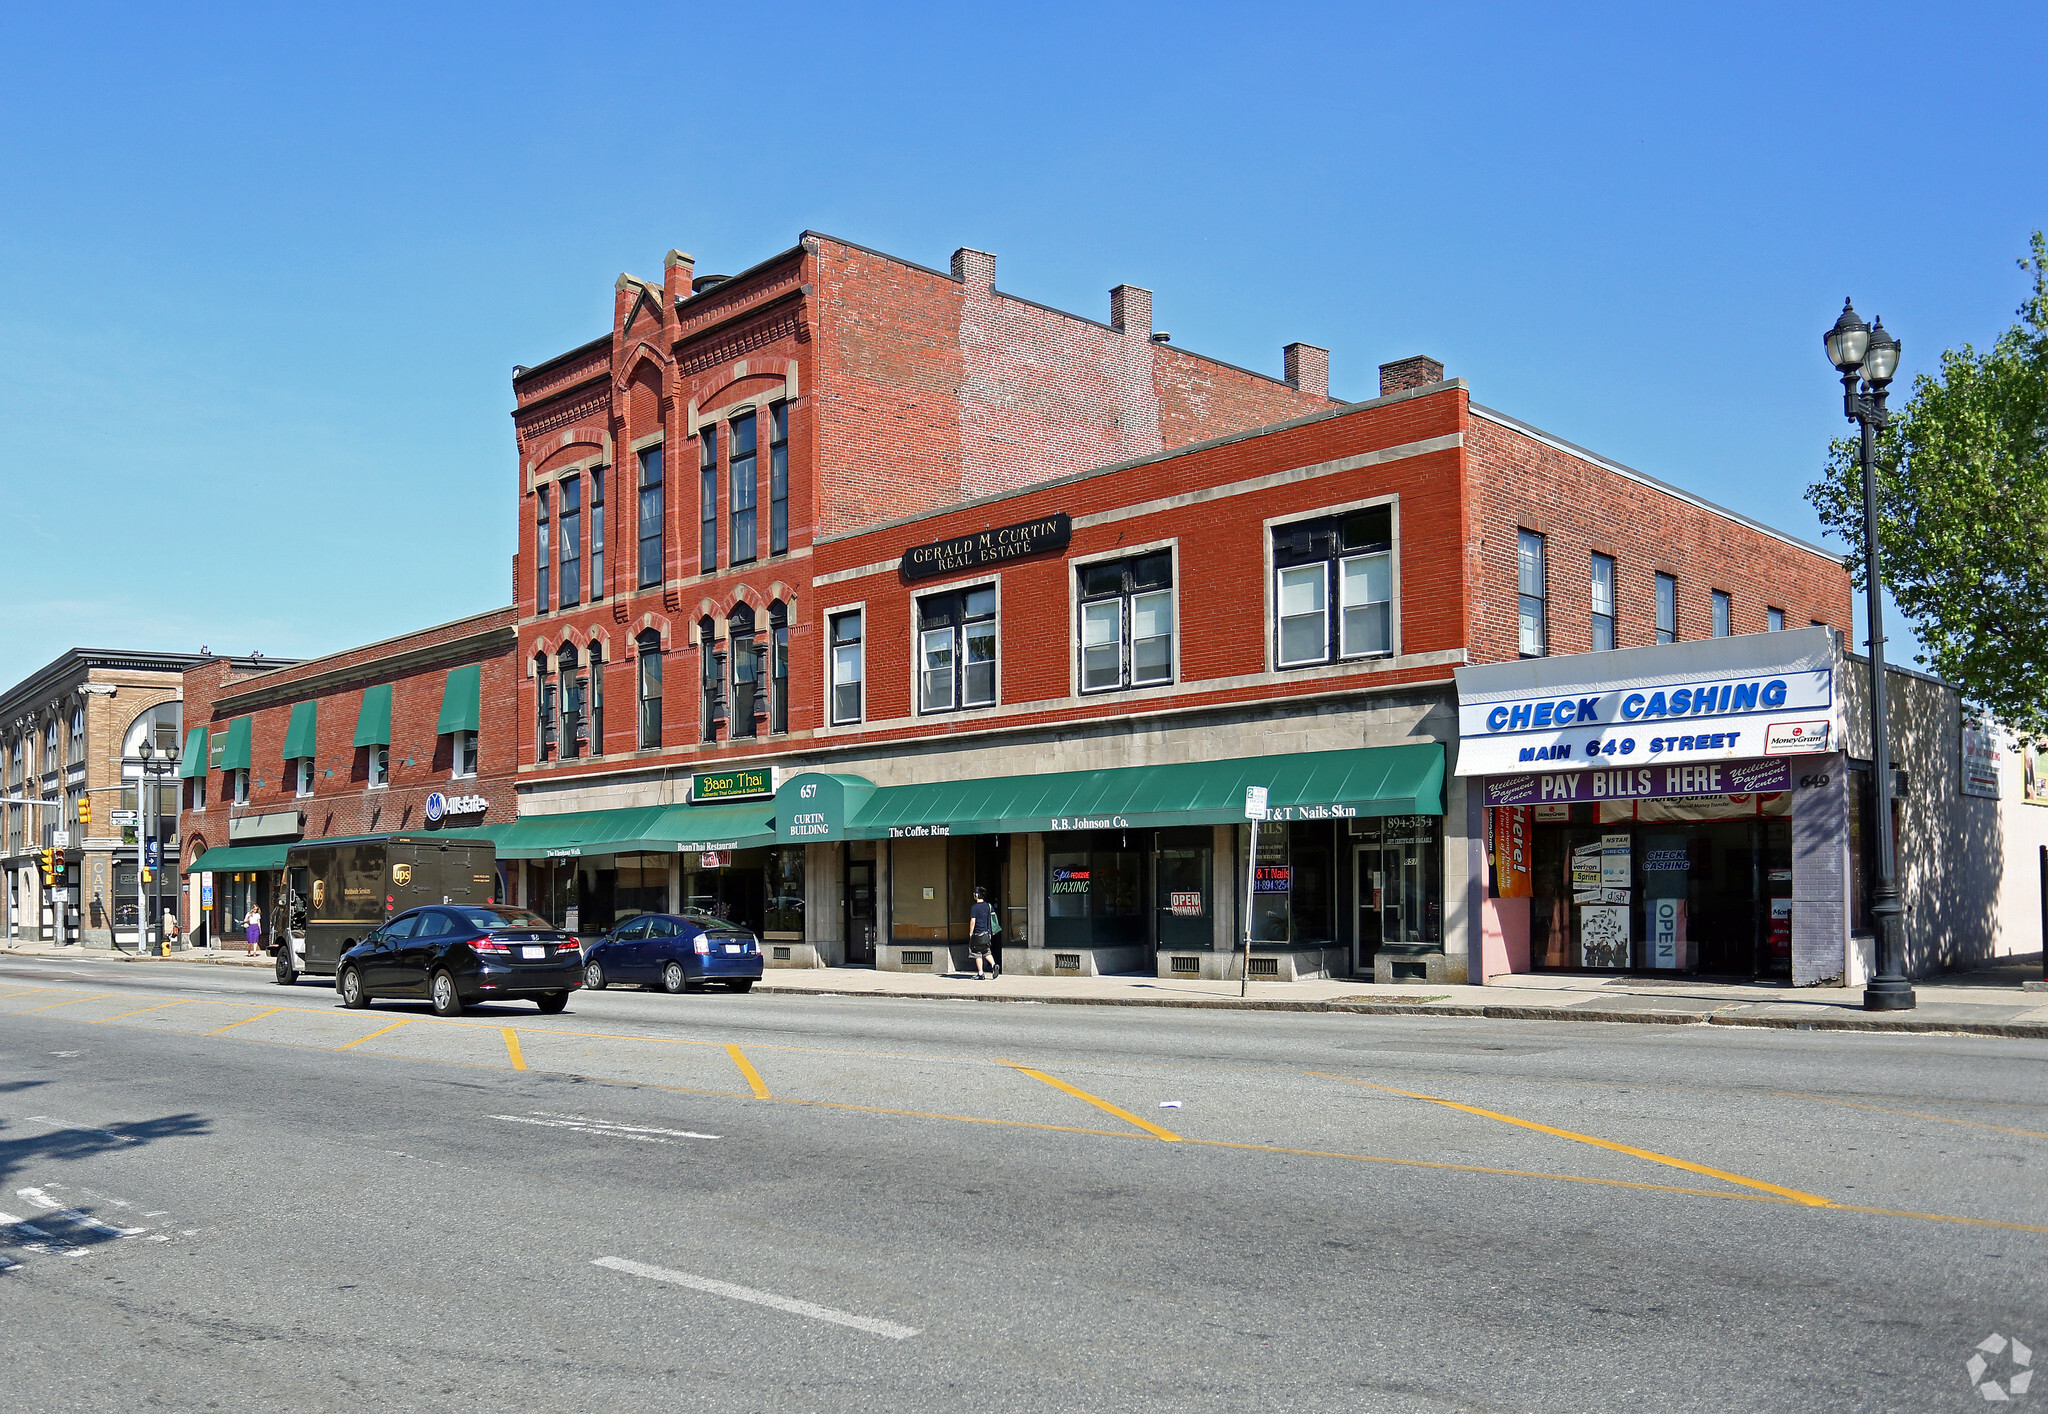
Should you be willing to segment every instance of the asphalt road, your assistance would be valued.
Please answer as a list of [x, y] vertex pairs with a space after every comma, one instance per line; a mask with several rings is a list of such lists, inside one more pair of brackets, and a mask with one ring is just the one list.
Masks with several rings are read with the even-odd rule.
[[[1962, 1038], [730, 995], [580, 994], [558, 1018], [507, 1005], [443, 1022], [415, 1004], [342, 1012], [330, 992], [214, 967], [0, 961], [0, 1231], [3, 1410], [1255, 1410], [1898, 1410], [1984, 1407], [1967, 1361], [1993, 1333], [2048, 1355], [2048, 1043]], [[2002, 1393], [2021, 1368], [2010, 1343], [1983, 1357]]]

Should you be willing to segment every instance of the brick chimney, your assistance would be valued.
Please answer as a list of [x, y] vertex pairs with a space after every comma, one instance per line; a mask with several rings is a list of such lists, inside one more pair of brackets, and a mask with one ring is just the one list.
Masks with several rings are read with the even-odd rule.
[[1440, 382], [1444, 380], [1444, 365], [1435, 359], [1419, 355], [1380, 365], [1380, 395], [1383, 396]]
[[673, 308], [677, 301], [689, 298], [691, 294], [691, 283], [694, 276], [694, 256], [672, 248], [665, 257], [664, 270], [664, 294], [669, 307]]
[[1126, 284], [1120, 284], [1110, 290], [1110, 323], [1117, 331], [1138, 336], [1149, 340], [1153, 332], [1153, 292], [1147, 289]]
[[1285, 381], [1303, 393], [1325, 398], [1329, 397], [1329, 353], [1326, 349], [1297, 342], [1285, 346], [1283, 352]]
[[952, 272], [955, 279], [972, 288], [985, 291], [993, 289], [996, 256], [990, 253], [964, 247], [955, 251], [952, 257]]

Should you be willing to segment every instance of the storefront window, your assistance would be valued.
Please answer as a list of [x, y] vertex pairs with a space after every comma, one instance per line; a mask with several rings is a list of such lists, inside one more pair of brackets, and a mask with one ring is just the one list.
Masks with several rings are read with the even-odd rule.
[[1251, 915], [1253, 943], [1311, 945], [1335, 940], [1335, 873], [1336, 825], [1328, 820], [1265, 825], [1258, 830], [1258, 857], [1254, 871]]
[[772, 848], [767, 853], [765, 888], [766, 896], [764, 931], [765, 936], [802, 940], [804, 929], [805, 880], [804, 875], [805, 849], [801, 846]]
[[1148, 942], [1144, 907], [1146, 851], [1149, 836], [1122, 830], [1050, 837], [1046, 847], [1048, 935], [1047, 946], [1123, 946]]
[[669, 871], [673, 855], [643, 853], [617, 856], [612, 912], [614, 924], [642, 913], [667, 912]]

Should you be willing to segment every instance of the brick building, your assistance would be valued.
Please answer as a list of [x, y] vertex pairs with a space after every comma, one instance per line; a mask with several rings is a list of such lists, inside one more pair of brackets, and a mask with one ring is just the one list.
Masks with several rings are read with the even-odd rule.
[[282, 900], [286, 849], [297, 840], [440, 830], [468, 832], [514, 819], [514, 616], [508, 607], [304, 662], [283, 665], [215, 658], [194, 661], [183, 673], [186, 734], [179, 775], [185, 931], [192, 941], [234, 939], [251, 903], [260, 905], [268, 934]]
[[[138, 748], [147, 740], [153, 751], [180, 742], [182, 674], [199, 655], [73, 649], [0, 696], [0, 778], [8, 803], [0, 871], [4, 873], [5, 937], [33, 941], [65, 941], [100, 947], [136, 946], [141, 839], [161, 839], [168, 857], [176, 854], [177, 811], [172, 787], [158, 790], [159, 806], [153, 813]], [[35, 852], [53, 846], [66, 863], [65, 876], [54, 889], [45, 887]], [[115, 825], [116, 811], [136, 811], [136, 824]], [[81, 821], [81, 802], [90, 798], [90, 822]]]
[[[955, 960], [973, 887], [1001, 904], [1010, 966], [1050, 972], [1132, 968], [1225, 975], [1248, 906], [1258, 974], [1463, 980], [1479, 971], [1490, 877], [1487, 811], [1456, 765], [1458, 667], [1850, 621], [1849, 585], [1837, 557], [1479, 405], [1429, 358], [1383, 365], [1378, 399], [1331, 402], [1323, 351], [1290, 345], [1280, 380], [1197, 359], [1151, 337], [1149, 294], [1119, 286], [1105, 326], [995, 292], [990, 257], [960, 251], [951, 277], [810, 234], [799, 246], [731, 280], [696, 280], [678, 255], [663, 285], [621, 279], [612, 336], [515, 376], [521, 457], [519, 822], [499, 836], [525, 902], [589, 930], [662, 904], [718, 908], [762, 930], [777, 962], [944, 968]], [[1269, 785], [1276, 811], [1253, 860], [1242, 821], [1244, 784]]]

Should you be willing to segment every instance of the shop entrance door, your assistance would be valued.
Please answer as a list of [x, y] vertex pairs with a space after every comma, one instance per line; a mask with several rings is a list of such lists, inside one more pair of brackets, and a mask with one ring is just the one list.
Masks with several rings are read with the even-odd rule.
[[1179, 950], [1210, 950], [1214, 944], [1214, 919], [1209, 874], [1213, 844], [1206, 826], [1177, 839], [1178, 831], [1161, 831], [1156, 851], [1155, 888], [1156, 948]]
[[1417, 839], [1391, 839], [1380, 845], [1362, 845], [1355, 848], [1354, 861], [1358, 922], [1353, 971], [1364, 975], [1373, 971], [1376, 954], [1384, 944], [1433, 945], [1440, 941], [1434, 875], [1438, 862], [1434, 841], [1418, 834]]
[[876, 905], [875, 864], [873, 860], [849, 860], [846, 865], [845, 886], [845, 917], [846, 959], [848, 963], [871, 964], [874, 960], [876, 936]]
[[1383, 851], [1380, 846], [1358, 847], [1355, 853], [1355, 894], [1358, 915], [1353, 972], [1357, 975], [1370, 975], [1384, 936], [1386, 900], [1390, 889], [1382, 859]]

